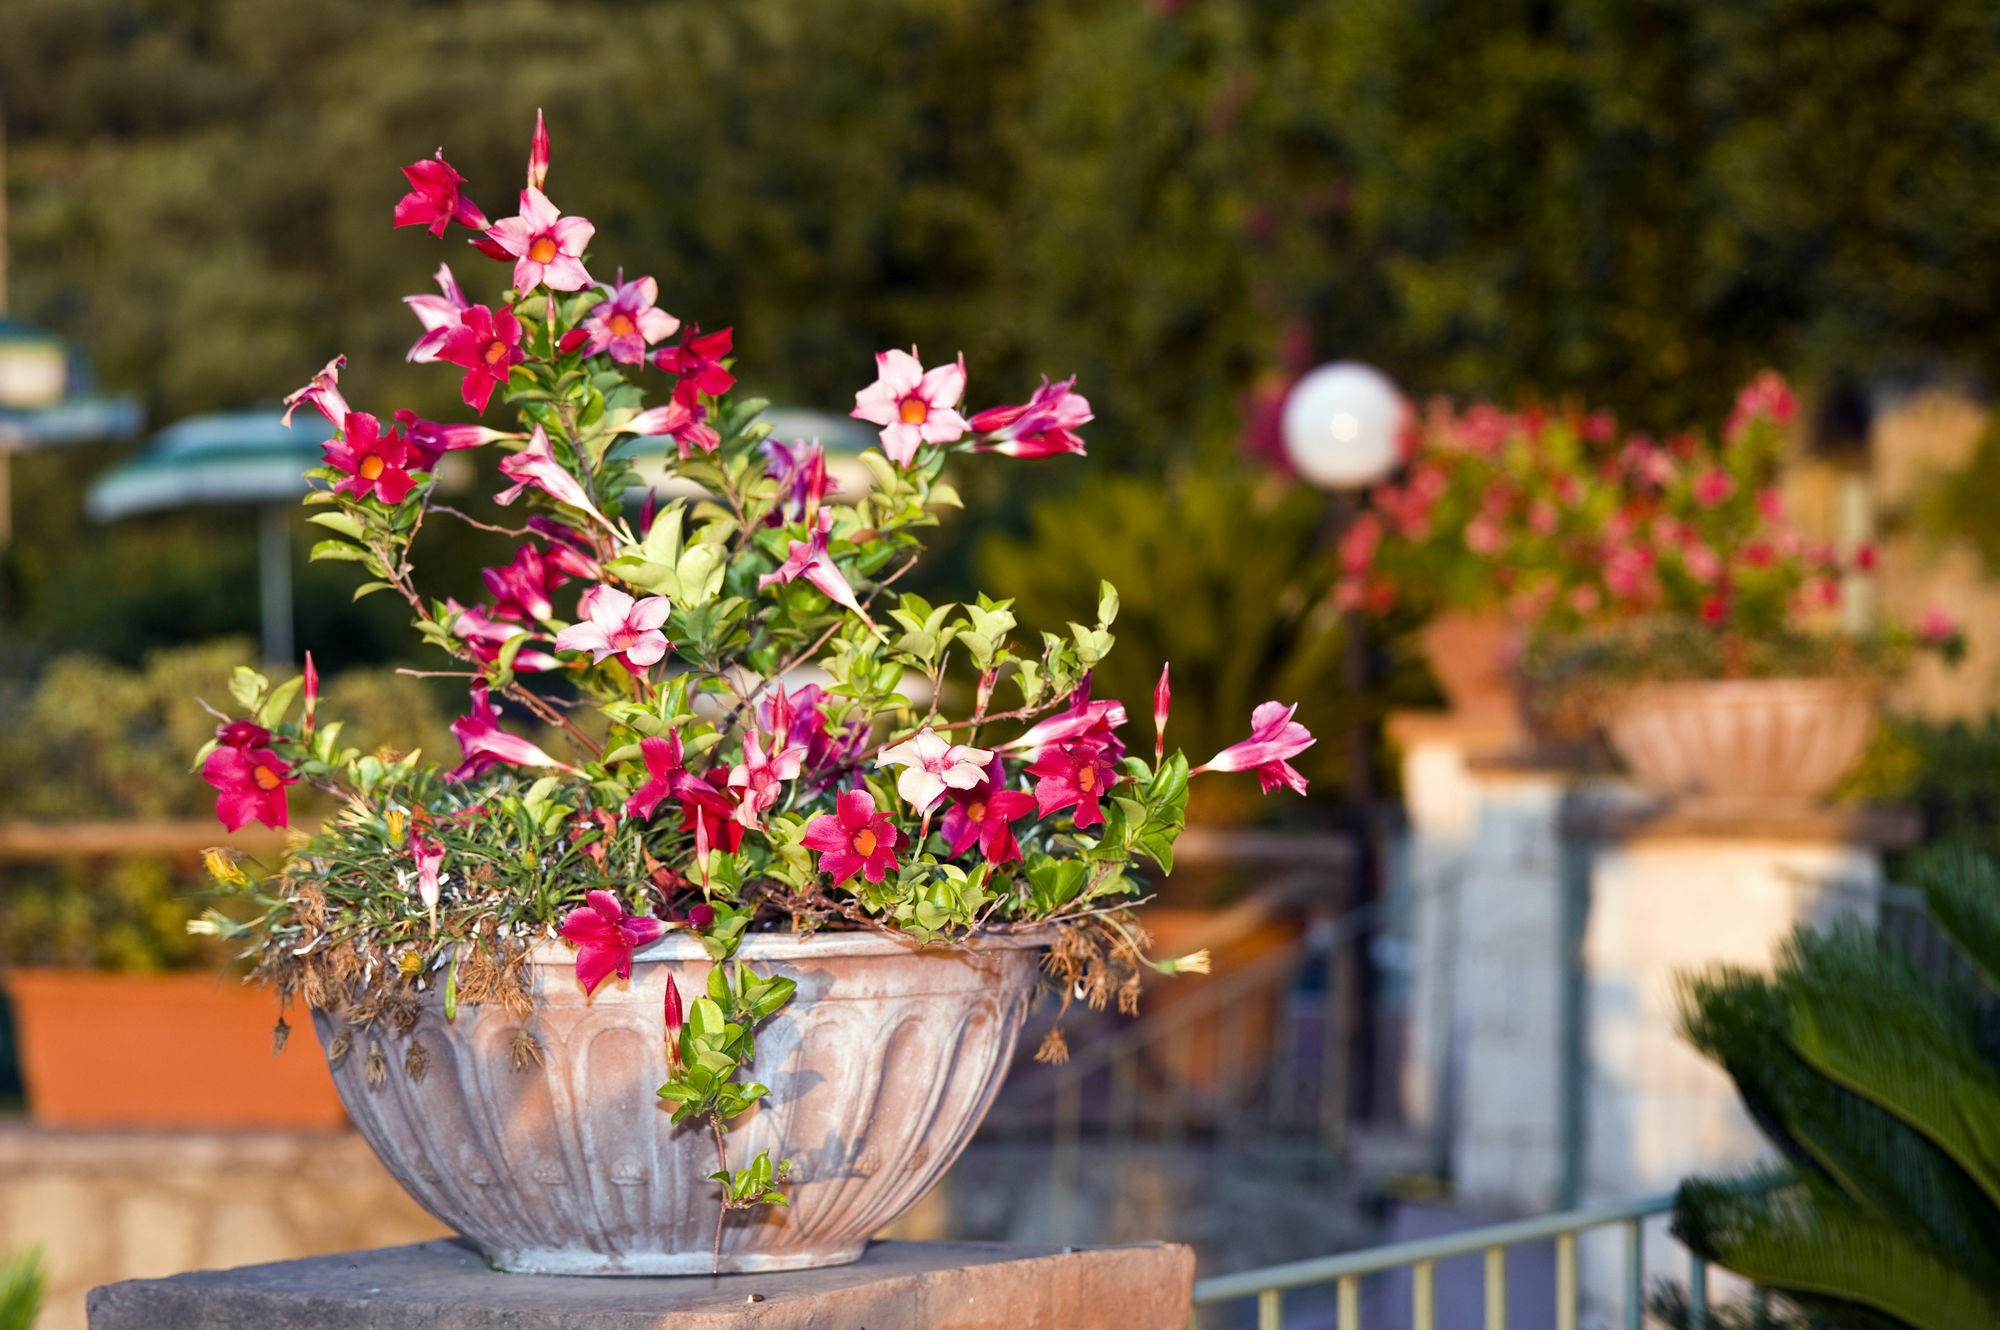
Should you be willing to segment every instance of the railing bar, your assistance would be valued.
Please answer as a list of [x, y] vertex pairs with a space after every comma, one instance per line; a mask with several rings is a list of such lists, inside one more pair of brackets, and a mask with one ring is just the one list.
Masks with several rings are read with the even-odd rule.
[[1571, 1229], [1556, 1235], [1556, 1330], [1577, 1330], [1578, 1309], [1576, 1229]]
[[1672, 1193], [1620, 1205], [1581, 1209], [1529, 1218], [1448, 1235], [1279, 1265], [1260, 1270], [1213, 1277], [1196, 1283], [1194, 1296], [1201, 1301], [1214, 1301], [1254, 1294], [1268, 1287], [1292, 1288], [1395, 1268], [1421, 1260], [1433, 1260], [1570, 1234], [1573, 1248], [1575, 1231], [1635, 1218], [1665, 1213], [1673, 1207]]
[[1361, 1330], [1359, 1306], [1359, 1277], [1350, 1275], [1338, 1280], [1337, 1330]]
[[1507, 1252], [1505, 1247], [1495, 1245], [1485, 1250], [1485, 1330], [1506, 1330], [1507, 1312], [1506, 1260]]
[[1412, 1265], [1412, 1286], [1413, 1330], [1435, 1330], [1434, 1265], [1429, 1261], [1420, 1261]]
[[1703, 1257], [1691, 1254], [1690, 1267], [1690, 1330], [1707, 1330], [1706, 1324], [1708, 1309], [1708, 1265]]
[[1625, 1221], [1624, 1227], [1625, 1267], [1625, 1330], [1643, 1330], [1643, 1228], [1641, 1219], [1633, 1218]]
[[1262, 1290], [1258, 1296], [1258, 1330], [1283, 1330], [1283, 1291], [1274, 1288]]

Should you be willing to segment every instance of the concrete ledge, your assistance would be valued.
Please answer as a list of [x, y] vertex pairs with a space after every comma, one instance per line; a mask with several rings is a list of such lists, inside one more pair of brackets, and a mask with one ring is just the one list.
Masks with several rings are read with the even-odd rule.
[[90, 1330], [479, 1330], [992, 1330], [1182, 1330], [1189, 1320], [1194, 1257], [1187, 1247], [1155, 1243], [1080, 1249], [989, 1243], [875, 1242], [855, 1264], [816, 1271], [684, 1278], [571, 1278], [501, 1274], [488, 1269], [472, 1246], [457, 1239], [99, 1286], [87, 1298]]
[[1915, 843], [1921, 835], [1922, 817], [1912, 808], [1880, 805], [1850, 805], [1805, 809], [1729, 809], [1661, 803], [1574, 805], [1564, 811], [1561, 828], [1566, 835], [1582, 840], [1627, 842], [1673, 840], [1748, 841], [1849, 845], [1899, 850]]

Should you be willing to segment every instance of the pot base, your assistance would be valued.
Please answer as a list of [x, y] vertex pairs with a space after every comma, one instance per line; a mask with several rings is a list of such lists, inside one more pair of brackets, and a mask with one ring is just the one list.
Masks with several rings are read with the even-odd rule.
[[630, 1253], [618, 1256], [573, 1249], [549, 1249], [485, 1252], [489, 1265], [497, 1271], [516, 1274], [573, 1276], [647, 1277], [769, 1273], [834, 1267], [854, 1263], [866, 1252], [866, 1240], [858, 1244], [825, 1252], [804, 1251], [723, 1253], [718, 1266], [712, 1253], [689, 1252]]

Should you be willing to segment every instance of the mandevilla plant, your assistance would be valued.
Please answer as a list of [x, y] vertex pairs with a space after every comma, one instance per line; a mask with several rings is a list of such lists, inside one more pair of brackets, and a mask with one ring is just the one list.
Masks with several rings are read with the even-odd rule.
[[[918, 560], [918, 533], [960, 498], [942, 476], [953, 455], [984, 451], [1022, 459], [1080, 452], [1091, 407], [1069, 382], [1044, 384], [1027, 402], [962, 416], [963, 359], [925, 368], [915, 352], [884, 351], [852, 414], [881, 428], [863, 493], [836, 492], [819, 443], [772, 439], [758, 400], [732, 397], [731, 330], [704, 333], [660, 309], [651, 277], [601, 283], [585, 268], [591, 223], [560, 212], [544, 193], [549, 143], [539, 118], [518, 215], [489, 225], [442, 156], [410, 165], [396, 225], [467, 226], [480, 253], [512, 266], [504, 294], [477, 304], [441, 266], [441, 295], [408, 297], [424, 329], [409, 358], [455, 366], [466, 406], [482, 414], [496, 394], [520, 410], [516, 431], [349, 408], [335, 359], [287, 403], [318, 408], [337, 429], [305, 503], [328, 534], [312, 557], [355, 562], [367, 576], [355, 595], [396, 594], [469, 693], [455, 767], [411, 753], [342, 748], [339, 723], [320, 717], [315, 671], [275, 686], [246, 667], [233, 681], [235, 709], [197, 760], [225, 826], [286, 825], [288, 788], [303, 782], [337, 797], [341, 810], [296, 846], [267, 881], [220, 862], [218, 885], [254, 905], [247, 923], [211, 913], [200, 927], [246, 940], [261, 978], [344, 1022], [328, 1054], [338, 1060], [375, 1025], [407, 1031], [425, 994], [440, 996], [448, 1020], [462, 1003], [501, 1003], [528, 1014], [525, 957], [531, 943], [560, 936], [576, 948], [576, 978], [586, 993], [631, 975], [634, 951], [675, 928], [699, 938], [716, 965], [685, 1018], [670, 988], [665, 1015], [675, 1120], [703, 1119], [715, 1133], [726, 1207], [781, 1202], [786, 1168], [763, 1157], [732, 1173], [722, 1146], [727, 1124], [768, 1092], [748, 1077], [756, 1028], [791, 997], [792, 981], [724, 966], [749, 931], [883, 930], [925, 945], [1054, 926], [1049, 966], [1065, 998], [1133, 1003], [1139, 970], [1205, 970], [1205, 954], [1151, 962], [1129, 908], [1143, 889], [1138, 859], [1170, 872], [1192, 770], [1184, 754], [1166, 754], [1167, 673], [1159, 677], [1152, 760], [1125, 751], [1123, 704], [1090, 696], [1091, 669], [1112, 649], [1118, 594], [1104, 584], [1095, 622], [1023, 644], [1005, 598], [939, 605], [892, 589]], [[511, 561], [484, 571], [490, 600], [473, 606], [423, 592], [411, 552], [426, 522], [448, 517], [519, 541]], [[1258, 771], [1265, 787], [1306, 788], [1288, 760], [1314, 741], [1285, 704], [1258, 707], [1251, 735], [1193, 771]], [[486, 525], [435, 501], [434, 470], [445, 451], [501, 449], [499, 504], [526, 514], [519, 528]], [[634, 440], [671, 439], [669, 473], [702, 494], [660, 504], [634, 471]], [[645, 405], [648, 367], [668, 375], [665, 403]], [[504, 727], [510, 713], [546, 728], [535, 740]], [[524, 1031], [512, 1051], [522, 1067], [542, 1056]], [[378, 1044], [368, 1055], [371, 1082], [389, 1074]]]

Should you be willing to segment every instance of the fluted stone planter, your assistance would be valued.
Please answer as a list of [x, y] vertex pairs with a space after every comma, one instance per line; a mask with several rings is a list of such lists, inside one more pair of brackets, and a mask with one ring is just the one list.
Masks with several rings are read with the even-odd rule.
[[1879, 710], [1880, 685], [1871, 679], [1807, 678], [1641, 684], [1620, 695], [1606, 719], [1607, 738], [1635, 777], [1645, 788], [1695, 809], [1722, 812], [1797, 810], [1819, 805], [1861, 757], [1872, 737]]
[[[350, 1117], [384, 1163], [420, 1205], [473, 1241], [500, 1270], [554, 1274], [692, 1274], [710, 1271], [719, 1191], [714, 1141], [700, 1121], [675, 1126], [655, 1091], [668, 1077], [661, 1008], [668, 973], [690, 999], [704, 991], [711, 963], [693, 938], [673, 933], [638, 952], [630, 984], [612, 981], [587, 1000], [575, 981], [573, 953], [559, 943], [539, 946], [532, 956], [534, 1013], [524, 1021], [495, 1005], [465, 1007], [447, 1024], [435, 996], [407, 1036], [358, 1030], [333, 1074]], [[751, 1076], [771, 1087], [769, 1099], [737, 1121], [727, 1138], [729, 1167], [743, 1168], [762, 1148], [796, 1163], [790, 1206], [731, 1212], [723, 1228], [720, 1267], [724, 1272], [762, 1272], [843, 1264], [858, 1259], [871, 1235], [922, 1198], [961, 1151], [986, 1111], [1004, 1074], [1034, 991], [1043, 935], [986, 938], [970, 949], [918, 949], [882, 934], [750, 935], [736, 957], [761, 974], [781, 973], [800, 985], [790, 1004], [759, 1028]], [[428, 1066], [420, 1080], [404, 1070], [410, 1043], [421, 1044]], [[316, 1010], [314, 1024], [324, 1047], [341, 1026]], [[378, 1043], [387, 1074], [370, 1083], [370, 1052]], [[521, 1067], [524, 1030], [540, 1049]]]

